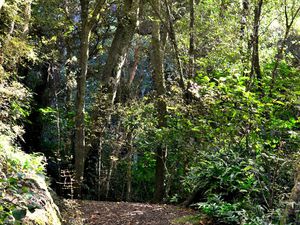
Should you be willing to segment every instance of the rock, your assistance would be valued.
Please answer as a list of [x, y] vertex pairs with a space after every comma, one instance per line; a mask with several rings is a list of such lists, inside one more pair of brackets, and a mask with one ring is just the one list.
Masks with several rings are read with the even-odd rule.
[[27, 225], [61, 225], [61, 220], [60, 213], [58, 208], [54, 202], [46, 184], [45, 180], [45, 176], [41, 175], [35, 175], [30, 179], [32, 180], [36, 183], [35, 187], [36, 188], [32, 190], [34, 198], [33, 202], [39, 207], [34, 209], [33, 212], [27, 211], [26, 217], [23, 219], [23, 223]]

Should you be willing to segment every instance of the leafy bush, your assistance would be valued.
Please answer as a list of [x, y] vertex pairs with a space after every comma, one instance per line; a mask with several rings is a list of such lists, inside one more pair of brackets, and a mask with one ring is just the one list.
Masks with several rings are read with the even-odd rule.
[[246, 211], [241, 207], [241, 203], [229, 203], [224, 201], [217, 195], [212, 195], [210, 196], [209, 196], [206, 202], [198, 203], [196, 205], [202, 212], [211, 217], [214, 218], [217, 223], [218, 223], [241, 224], [241, 220], [245, 218], [247, 215], [246, 216]]
[[11, 82], [3, 82], [2, 83], [0, 79], [0, 99], [1, 105], [0, 103], [1, 108], [0, 113], [0, 132], [11, 137], [15, 137], [16, 136], [20, 137], [24, 133], [23, 129], [22, 124], [26, 119], [30, 112], [30, 105], [29, 105], [31, 98], [31, 93], [20, 83], [15, 81]]
[[32, 212], [36, 209], [41, 207], [42, 203], [37, 199], [36, 200], [32, 191], [35, 185], [34, 177], [40, 175], [44, 175], [44, 167], [43, 156], [38, 154], [30, 155], [24, 153], [16, 147], [12, 146], [10, 139], [6, 136], [0, 136], [0, 197], [0, 224], [21, 224], [22, 219], [26, 216], [27, 210]]

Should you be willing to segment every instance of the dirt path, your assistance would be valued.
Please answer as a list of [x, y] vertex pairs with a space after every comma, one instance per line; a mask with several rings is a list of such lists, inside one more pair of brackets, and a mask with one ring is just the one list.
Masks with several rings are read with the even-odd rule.
[[183, 224], [190, 225], [199, 223], [194, 223], [186, 222], [185, 216], [191, 216], [196, 215], [194, 211], [177, 207], [176, 206], [166, 205], [145, 204], [139, 203], [115, 202], [80, 201], [72, 201], [65, 201], [65, 205], [62, 210], [65, 221], [65, 224], [72, 225], [117, 225], [160, 225]]

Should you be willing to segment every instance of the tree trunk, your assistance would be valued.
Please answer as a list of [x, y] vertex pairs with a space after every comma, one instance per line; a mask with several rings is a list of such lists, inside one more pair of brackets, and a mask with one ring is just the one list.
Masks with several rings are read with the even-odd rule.
[[97, 170], [98, 174], [97, 192], [97, 200], [100, 201], [101, 197], [101, 182], [102, 166], [102, 149], [103, 145], [102, 147], [103, 140], [102, 140], [103, 138], [102, 137], [104, 129], [102, 129], [101, 133], [100, 131], [99, 139], [98, 156]]
[[177, 65], [177, 69], [179, 73], [179, 84], [182, 90], [185, 92], [185, 86], [184, 79], [183, 70], [179, 54], [179, 52], [176, 35], [174, 28], [174, 25], [172, 19], [171, 11], [170, 6], [168, 0], [164, 0], [165, 6], [166, 6], [168, 19], [169, 25], [169, 36], [175, 52], [176, 63]]
[[84, 165], [86, 153], [85, 144], [85, 133], [84, 112], [85, 104], [86, 82], [87, 72], [88, 68], [89, 48], [89, 44], [91, 32], [92, 28], [96, 22], [102, 8], [104, 6], [105, 0], [99, 0], [95, 3], [95, 7], [92, 13], [91, 12], [92, 16], [89, 20], [89, 0], [80, 0], [81, 8], [81, 20], [80, 43], [80, 48], [79, 63], [80, 71], [77, 77], [77, 87], [76, 104], [75, 127], [75, 138], [74, 142], [75, 160], [75, 181], [78, 186], [77, 195], [80, 196], [81, 194], [81, 187], [83, 179], [84, 171]]
[[31, 8], [32, 0], [28, 0], [26, 3], [24, 10], [24, 21], [23, 32], [23, 36], [26, 37], [29, 32], [29, 29], [31, 17]]
[[188, 54], [189, 54], [188, 73], [188, 78], [189, 80], [187, 84], [187, 89], [185, 95], [186, 102], [189, 103], [192, 99], [192, 93], [188, 90], [190, 89], [192, 85], [192, 81], [190, 81], [194, 78], [195, 74], [195, 55], [194, 36], [194, 27], [195, 21], [194, 8], [195, 0], [189, 0], [189, 7], [190, 13], [189, 11], [190, 17], [189, 30], [189, 50]]
[[128, 83], [128, 84], [129, 89], [135, 77], [137, 71], [139, 60], [139, 51], [140, 47], [137, 43], [137, 45], [134, 52], [134, 63], [131, 69]]
[[247, 37], [247, 27], [249, 12], [249, 1], [247, 0], [242, 0], [242, 7], [240, 25], [240, 53], [242, 68], [243, 75], [245, 75], [245, 74], [248, 69], [248, 63], [250, 52], [248, 47], [249, 41]]
[[124, 10], [123, 14], [119, 20], [118, 24], [113, 41], [108, 53], [108, 57], [105, 65], [103, 71], [103, 77], [107, 90], [110, 95], [109, 102], [110, 100], [109, 106], [113, 105], [116, 97], [117, 88], [119, 84], [121, 75], [121, 71], [125, 61], [128, 48], [135, 32], [137, 24], [137, 20], [139, 5], [139, 0], [125, 0], [124, 6]]
[[252, 52], [251, 75], [251, 79], [253, 79], [256, 75], [256, 79], [258, 80], [258, 87], [262, 92], [261, 81], [262, 77], [261, 72], [259, 54], [259, 34], [260, 22], [261, 14], [262, 10], [263, 0], [259, 0], [256, 6], [255, 5], [254, 16], [253, 30], [252, 39]]
[[242, 6], [241, 19], [240, 24], [241, 22], [241, 28], [240, 39], [243, 40], [244, 40], [245, 36], [245, 31], [247, 23], [247, 19], [249, 12], [249, 4], [248, 0], [242, 0]]
[[105, 198], [107, 199], [109, 195], [110, 186], [113, 173], [114, 170], [116, 166], [117, 162], [114, 155], [113, 154], [110, 158], [110, 167], [107, 175], [106, 182], [105, 188], [106, 186], [105, 193]]
[[130, 133], [128, 135], [129, 142], [128, 149], [128, 158], [127, 175], [127, 186], [126, 197], [126, 201], [130, 201], [131, 200], [132, 186], [132, 157], [133, 151], [132, 140], [133, 138], [131, 130]]
[[[153, 4], [157, 7], [159, 13], [154, 13], [153, 17], [154, 17], [151, 42], [152, 50], [152, 55], [151, 59], [153, 70], [154, 88], [156, 92], [156, 105], [158, 116], [158, 128], [166, 127], [166, 122], [165, 118], [166, 112], [166, 103], [164, 99], [164, 96], [166, 92], [164, 75], [163, 72], [163, 58], [161, 48], [162, 43], [161, 43], [159, 15], [160, 11], [160, 4], [161, 4], [160, 0], [153, 0]], [[154, 202], [160, 202], [163, 201], [164, 191], [165, 167], [164, 169], [165, 161], [165, 150], [162, 144], [158, 148], [156, 154], [156, 164], [155, 181], [155, 185]]]
[[78, 186], [78, 195], [81, 195], [81, 187], [83, 179], [84, 172], [85, 152], [85, 135], [84, 112], [85, 103], [86, 83], [86, 79], [88, 66], [89, 44], [91, 30], [88, 26], [88, 0], [81, 0], [81, 20], [82, 18], [80, 40], [81, 40], [80, 47], [80, 71], [77, 77], [77, 88], [76, 105], [75, 128], [75, 141], [74, 145], [75, 151], [75, 180]]
[[190, 16], [189, 33], [189, 60], [188, 75], [189, 79], [193, 78], [195, 73], [194, 63], [195, 59], [195, 54], [194, 56], [195, 51], [194, 42], [194, 27], [195, 21], [194, 8], [194, 4], [195, 4], [194, 0], [189, 0]]

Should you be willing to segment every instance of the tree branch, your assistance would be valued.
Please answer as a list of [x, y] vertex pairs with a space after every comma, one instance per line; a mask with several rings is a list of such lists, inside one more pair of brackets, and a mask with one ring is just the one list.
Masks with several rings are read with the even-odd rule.
[[92, 16], [88, 22], [88, 25], [90, 29], [94, 26], [97, 21], [99, 15], [101, 11], [106, 3], [106, 0], [98, 0], [95, 5], [94, 11], [92, 12]]

